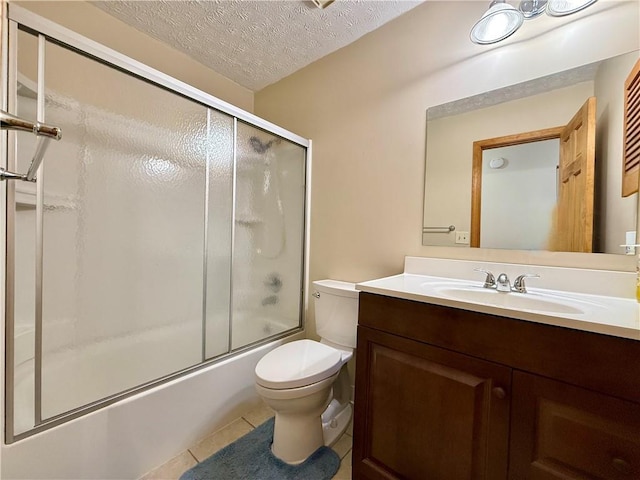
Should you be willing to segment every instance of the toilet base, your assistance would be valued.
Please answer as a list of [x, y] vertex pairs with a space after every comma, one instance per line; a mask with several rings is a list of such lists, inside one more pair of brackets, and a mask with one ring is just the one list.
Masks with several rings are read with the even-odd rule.
[[295, 416], [276, 414], [274, 433], [274, 439], [271, 448], [272, 453], [278, 458], [288, 464], [295, 465], [302, 463], [315, 451], [324, 444], [323, 431], [320, 416], [299, 415]]
[[[271, 451], [276, 457], [289, 464], [296, 465], [303, 462], [316, 450], [322, 446], [332, 447], [346, 430], [352, 418], [352, 404], [340, 405], [333, 399], [322, 415], [293, 415], [276, 413], [274, 435], [274, 441], [271, 447]], [[327, 418], [326, 413], [330, 413], [333, 417], [325, 422], [322, 417]]]
[[[328, 421], [323, 421], [322, 425], [324, 442], [324, 446], [332, 447], [346, 430], [352, 418], [353, 409], [351, 403], [347, 403], [346, 405], [342, 406], [342, 410], [337, 413]], [[325, 412], [329, 411], [336, 400], [333, 400]]]

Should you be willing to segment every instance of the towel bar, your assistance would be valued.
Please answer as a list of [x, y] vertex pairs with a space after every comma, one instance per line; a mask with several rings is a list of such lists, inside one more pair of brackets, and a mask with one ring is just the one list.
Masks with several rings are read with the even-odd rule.
[[30, 166], [26, 174], [19, 174], [12, 172], [0, 167], [0, 180], [20, 180], [34, 182], [36, 173], [42, 161], [50, 139], [60, 140], [62, 136], [61, 129], [57, 127], [48, 125], [38, 122], [32, 122], [20, 118], [0, 109], [0, 129], [23, 131], [30, 132], [39, 137], [35, 152], [32, 159]]
[[423, 233], [447, 233], [455, 231], [456, 226], [452, 225], [440, 227], [423, 227]]

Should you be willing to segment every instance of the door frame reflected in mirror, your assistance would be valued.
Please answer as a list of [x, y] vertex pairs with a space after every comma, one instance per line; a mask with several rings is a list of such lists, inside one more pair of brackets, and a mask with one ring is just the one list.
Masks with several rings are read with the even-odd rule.
[[481, 233], [481, 215], [482, 181], [483, 151], [491, 149], [519, 145], [553, 139], [559, 139], [564, 126], [560, 126], [498, 137], [480, 140], [473, 143], [472, 177], [471, 208], [470, 247], [481, 247], [480, 243]]

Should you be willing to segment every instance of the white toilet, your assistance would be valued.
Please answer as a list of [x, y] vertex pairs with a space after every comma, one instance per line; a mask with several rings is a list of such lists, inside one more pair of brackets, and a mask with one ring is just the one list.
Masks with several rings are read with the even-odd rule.
[[320, 342], [306, 339], [287, 343], [266, 354], [258, 363], [255, 370], [257, 391], [276, 414], [272, 450], [275, 456], [290, 464], [300, 464], [322, 445], [331, 446], [345, 430], [352, 416], [351, 395], [351, 386], [346, 364], [352, 358], [356, 343], [356, 336], [359, 292], [355, 290], [355, 284], [332, 280], [313, 281], [314, 290], [316, 329], [321, 338]]

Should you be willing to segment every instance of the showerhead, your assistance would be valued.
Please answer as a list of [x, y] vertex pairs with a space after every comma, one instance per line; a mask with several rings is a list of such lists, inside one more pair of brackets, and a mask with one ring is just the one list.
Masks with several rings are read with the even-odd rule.
[[273, 140], [270, 141], [266, 143], [263, 143], [258, 137], [254, 136], [252, 136], [249, 141], [253, 149], [258, 153], [262, 154], [266, 152], [271, 146], [273, 144]]
[[249, 139], [249, 141], [252, 147], [257, 153], [262, 154], [269, 150], [269, 149], [275, 141], [273, 140], [268, 141], [270, 142], [264, 143], [258, 138], [259, 137], [253, 136]]

